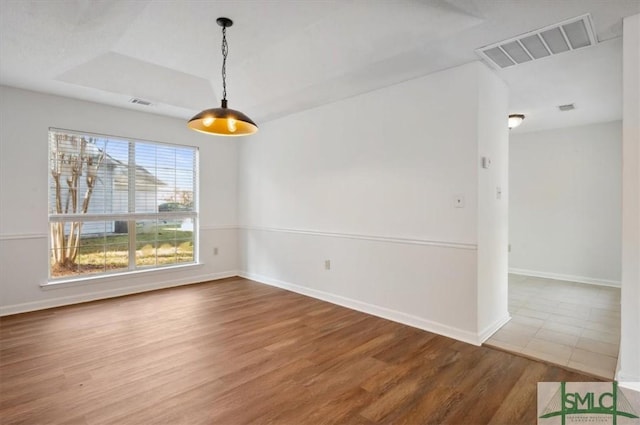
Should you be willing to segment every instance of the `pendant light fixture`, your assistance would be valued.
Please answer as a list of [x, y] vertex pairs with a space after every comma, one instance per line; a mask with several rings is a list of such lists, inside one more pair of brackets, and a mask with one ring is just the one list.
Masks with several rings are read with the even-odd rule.
[[189, 120], [188, 127], [196, 131], [208, 134], [223, 136], [242, 136], [255, 133], [258, 129], [257, 125], [246, 115], [241, 112], [227, 107], [226, 90], [226, 63], [228, 52], [228, 46], [226, 38], [226, 29], [233, 25], [233, 21], [225, 17], [219, 17], [216, 22], [222, 27], [222, 53], [223, 57], [222, 70], [223, 96], [220, 108], [214, 108], [205, 110], [199, 113]]

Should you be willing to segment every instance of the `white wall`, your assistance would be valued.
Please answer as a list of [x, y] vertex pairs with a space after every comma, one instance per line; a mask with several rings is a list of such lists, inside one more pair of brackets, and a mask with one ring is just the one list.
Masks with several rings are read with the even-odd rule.
[[621, 277], [621, 169], [622, 126], [620, 121], [560, 129], [516, 134], [510, 137], [510, 250], [509, 264], [512, 272], [581, 282], [619, 285]]
[[[482, 336], [506, 320], [506, 280], [480, 288], [504, 296], [497, 309], [483, 310], [483, 319], [479, 322], [477, 245], [481, 238], [478, 234], [479, 195], [495, 197], [494, 189], [484, 190], [506, 175], [506, 148], [493, 147], [491, 143], [506, 144], [506, 89], [492, 72], [477, 62], [282, 118], [263, 125], [259, 134], [241, 142], [239, 192], [241, 271], [246, 276], [478, 344]], [[479, 145], [499, 159], [489, 181], [479, 183]], [[491, 275], [503, 267], [489, 258], [484, 276]], [[454, 195], [463, 195], [466, 207], [454, 208]], [[325, 260], [331, 260], [331, 270], [324, 270]], [[493, 91], [496, 96], [494, 102], [486, 102]]]
[[493, 332], [497, 323], [503, 323], [508, 316], [508, 237], [509, 195], [508, 169], [509, 157], [508, 130], [504, 120], [508, 115], [508, 90], [504, 83], [488, 72], [481, 72], [479, 84], [477, 128], [478, 147], [477, 152], [477, 164], [481, 164], [483, 156], [491, 161], [489, 168], [479, 168], [477, 180], [478, 200], [477, 230], [478, 238], [478, 270], [477, 274], [478, 284], [477, 304], [478, 312], [478, 329], [482, 339], [488, 338]]
[[[161, 116], [0, 86], [0, 315], [122, 294], [153, 288], [207, 280], [218, 277], [236, 274], [238, 257], [237, 246], [237, 143], [209, 137], [187, 129], [184, 121]], [[124, 277], [109, 277], [74, 286], [59, 285], [43, 289], [40, 285], [46, 283], [48, 272], [47, 215], [48, 141], [48, 127], [53, 127], [171, 143], [199, 146], [201, 170], [200, 207], [200, 244], [202, 265], [167, 271], [141, 273]], [[212, 255], [214, 245], [219, 248], [219, 256]]]
[[621, 343], [617, 379], [640, 391], [640, 14], [623, 19], [623, 162], [622, 253], [621, 325]]

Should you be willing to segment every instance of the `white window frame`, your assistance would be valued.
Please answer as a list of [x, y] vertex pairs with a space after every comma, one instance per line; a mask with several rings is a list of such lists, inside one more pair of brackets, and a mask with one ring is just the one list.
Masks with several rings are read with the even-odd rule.
[[[48, 244], [47, 261], [48, 269], [48, 283], [52, 284], [71, 281], [93, 280], [99, 278], [176, 268], [199, 264], [199, 148], [196, 146], [167, 143], [127, 137], [101, 134], [83, 131], [49, 127], [47, 147], [49, 156], [51, 150], [49, 139], [51, 132], [59, 132], [73, 135], [125, 141], [129, 143], [128, 167], [135, 170], [135, 143], [141, 143], [176, 148], [194, 149], [193, 198], [193, 211], [172, 211], [149, 213], [135, 213], [136, 183], [136, 173], [128, 173], [129, 183], [128, 188], [134, 188], [128, 191], [128, 213], [82, 214], [66, 214], [48, 213], [48, 230], [51, 223], [58, 222], [124, 221], [128, 222], [129, 252], [129, 261], [128, 268], [116, 270], [56, 277], [51, 276], [51, 255], [52, 247], [51, 232], [49, 231], [47, 236]], [[190, 218], [193, 223], [193, 261], [162, 265], [136, 266], [136, 222], [142, 220], [176, 220]], [[51, 210], [49, 203], [51, 199], [51, 185], [48, 181], [51, 171], [48, 167], [47, 190], [47, 209]]]

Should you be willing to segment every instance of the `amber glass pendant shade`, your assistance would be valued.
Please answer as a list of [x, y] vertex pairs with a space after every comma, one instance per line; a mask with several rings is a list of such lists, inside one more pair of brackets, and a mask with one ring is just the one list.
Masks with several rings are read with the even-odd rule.
[[226, 101], [222, 101], [222, 107], [204, 110], [193, 117], [188, 123], [188, 127], [192, 129], [203, 133], [224, 136], [242, 136], [252, 134], [258, 131], [257, 125], [246, 115], [239, 111], [232, 109], [226, 108]]

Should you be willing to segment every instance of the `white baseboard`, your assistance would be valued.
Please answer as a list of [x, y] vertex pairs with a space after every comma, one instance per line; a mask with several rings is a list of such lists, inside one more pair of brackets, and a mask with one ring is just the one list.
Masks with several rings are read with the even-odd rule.
[[640, 381], [629, 382], [627, 381], [619, 381], [618, 383], [619, 387], [621, 387], [629, 389], [640, 393]]
[[479, 346], [482, 342], [478, 335], [473, 333], [409, 314], [345, 297], [318, 290], [305, 287], [245, 271], [241, 271], [238, 276], [265, 284], [294, 292], [331, 303], [386, 319], [413, 327], [475, 345]]
[[0, 307], [0, 316], [3, 316], [69, 305], [110, 298], [167, 288], [199, 283], [214, 280], [231, 277], [238, 276], [238, 272], [236, 270], [223, 272], [193, 276], [188, 278], [182, 277], [141, 285], [119, 288], [64, 297], [60, 297], [37, 301]]
[[619, 371], [616, 375], [616, 379], [621, 387], [627, 388], [635, 391], [640, 392], [640, 376], [634, 376], [628, 375], [622, 372], [623, 371]]
[[509, 268], [509, 273], [514, 274], [535, 277], [566, 281], [583, 283], [611, 287], [621, 287], [621, 282], [619, 281], [602, 279], [579, 276], [537, 271], [515, 268]]
[[511, 320], [511, 317], [508, 312], [505, 316], [486, 327], [479, 334], [479, 340], [481, 344], [485, 342], [488, 339], [503, 326]]

